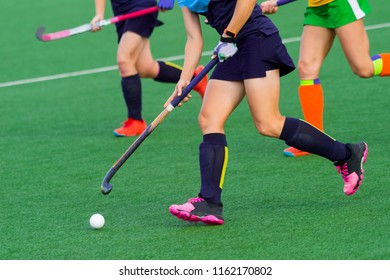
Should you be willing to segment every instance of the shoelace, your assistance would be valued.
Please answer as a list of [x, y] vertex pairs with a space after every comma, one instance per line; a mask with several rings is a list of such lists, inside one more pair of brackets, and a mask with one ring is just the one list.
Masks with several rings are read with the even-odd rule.
[[340, 166], [336, 166], [336, 168], [339, 174], [341, 174], [345, 181], [346, 180], [348, 179], [348, 168], [346, 163], [344, 163], [344, 164]]
[[195, 198], [191, 198], [187, 201], [190, 203], [193, 203], [205, 201], [203, 200], [205, 199], [197, 197]]
[[133, 122], [133, 120], [127, 120], [122, 123], [123, 125], [123, 127], [127, 127], [131, 126], [131, 125]]

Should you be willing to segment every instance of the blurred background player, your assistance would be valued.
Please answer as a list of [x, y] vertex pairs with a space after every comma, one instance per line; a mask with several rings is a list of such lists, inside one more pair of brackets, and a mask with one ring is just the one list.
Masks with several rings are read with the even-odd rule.
[[[141, 134], [147, 126], [146, 122], [142, 119], [142, 99], [141, 78], [151, 78], [158, 82], [175, 83], [179, 80], [182, 68], [172, 63], [154, 60], [151, 51], [149, 38], [155, 27], [162, 24], [157, 18], [158, 12], [116, 23], [116, 29], [118, 37], [117, 62], [121, 78], [121, 86], [127, 109], [127, 119], [120, 128], [114, 130], [114, 135], [119, 136], [133, 136]], [[174, 6], [174, 0], [159, 0], [158, 5], [155, 0], [111, 0], [111, 4], [114, 16], [120, 15], [152, 7], [157, 5], [161, 11], [171, 10]], [[94, 17], [91, 21], [92, 26], [104, 19], [106, 0], [95, 0], [95, 9], [96, 13]], [[203, 96], [207, 82], [207, 76], [193, 89]], [[194, 76], [201, 71], [203, 67], [199, 66], [194, 72]], [[98, 31], [102, 28], [96, 27], [92, 31]]]
[[[322, 85], [319, 78], [319, 74], [323, 63], [332, 46], [336, 36], [340, 42], [346, 58], [353, 72], [361, 78], [369, 78], [375, 76], [390, 76], [390, 54], [388, 53], [370, 56], [370, 45], [368, 36], [365, 30], [363, 18], [370, 12], [370, 8], [368, 0], [308, 0], [308, 6], [304, 15], [304, 25], [301, 40], [298, 67], [300, 82], [298, 90], [300, 102], [303, 114], [305, 120], [319, 129], [324, 131], [323, 122], [324, 100]], [[270, 14], [277, 12], [276, 0], [271, 0], [260, 3], [263, 13]], [[287, 156], [302, 156], [307, 155], [310, 153], [291, 147], [284, 149], [283, 154]]]

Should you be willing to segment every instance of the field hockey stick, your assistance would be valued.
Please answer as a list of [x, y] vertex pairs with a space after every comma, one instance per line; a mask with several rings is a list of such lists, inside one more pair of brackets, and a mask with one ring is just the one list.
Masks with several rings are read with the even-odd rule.
[[[45, 27], [39, 27], [35, 34], [38, 40], [45, 42], [50, 41], [56, 40], [72, 36], [78, 34], [86, 32], [91, 31], [93, 26], [90, 24], [85, 24], [80, 26], [65, 30], [51, 33], [44, 34], [45, 30]], [[116, 23], [128, 19], [137, 17], [156, 12], [157, 12], [159, 7], [155, 6], [149, 8], [113, 17], [109, 19], [105, 19], [97, 23], [95, 27], [100, 27]]]
[[136, 150], [141, 144], [156, 128], [165, 118], [190, 92], [203, 78], [218, 62], [218, 58], [214, 58], [207, 64], [199, 74], [195, 76], [191, 82], [184, 88], [181, 95], [174, 98], [168, 106], [152, 121], [142, 133], [131, 145], [126, 151], [110, 169], [105, 176], [102, 183], [101, 188], [101, 192], [105, 195], [109, 194], [112, 189], [112, 184], [109, 183], [110, 181], [116, 173], [126, 161]]
[[277, 6], [280, 6], [293, 2], [298, 0], [278, 0], [276, 3]]

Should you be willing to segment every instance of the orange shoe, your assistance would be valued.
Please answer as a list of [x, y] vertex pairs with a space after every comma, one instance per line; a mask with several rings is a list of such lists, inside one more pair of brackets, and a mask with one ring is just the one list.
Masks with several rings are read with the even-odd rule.
[[284, 149], [283, 154], [286, 156], [290, 157], [294, 157], [305, 156], [310, 154], [311, 153], [307, 152], [297, 149], [293, 147], [289, 147], [289, 148]]
[[147, 125], [145, 121], [143, 120], [137, 120], [130, 118], [128, 118], [119, 129], [114, 130], [114, 135], [118, 137], [126, 137], [140, 135], [146, 129]]
[[[203, 97], [205, 93], [208, 82], [208, 77], [206, 74], [205, 76], [193, 89], [199, 93], [203, 100]], [[202, 70], [205, 67], [203, 66], [198, 66], [195, 71], [194, 74], [194, 76], [198, 75]]]

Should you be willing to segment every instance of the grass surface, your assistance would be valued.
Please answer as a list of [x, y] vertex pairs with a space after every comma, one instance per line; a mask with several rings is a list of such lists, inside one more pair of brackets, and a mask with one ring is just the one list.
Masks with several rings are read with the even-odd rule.
[[[369, 145], [370, 150], [363, 187], [356, 195], [347, 198], [342, 191], [342, 181], [330, 162], [313, 155], [298, 159], [282, 157], [283, 142], [259, 136], [253, 125], [246, 103], [242, 103], [228, 121], [226, 129], [229, 146], [229, 162], [223, 194], [225, 225], [217, 227], [185, 223], [171, 216], [168, 211], [169, 204], [180, 203], [197, 194], [199, 185], [198, 148], [201, 138], [196, 119], [202, 100], [195, 94], [191, 101], [170, 115], [125, 164], [112, 180], [114, 188], [110, 196], [104, 196], [98, 191], [104, 174], [136, 138], [115, 138], [111, 133], [125, 118], [125, 108], [120, 91], [119, 74], [114, 71], [9, 87], [0, 87], [0, 151], [1, 157], [0, 260], [162, 260], [183, 259], [196, 260], [285, 259], [289, 260], [318, 259], [366, 259], [373, 260], [390, 259], [390, 241], [388, 237], [390, 206], [389, 180], [386, 175], [390, 167], [386, 151], [390, 150], [388, 114], [390, 91], [390, 80], [385, 78], [359, 79], [351, 73], [337, 40], [320, 74], [325, 91], [325, 125], [327, 132], [341, 141], [356, 142], [364, 139]], [[18, 5], [25, 4], [28, 10], [20, 10], [11, 2], [2, 3], [0, 14], [4, 22], [2, 33], [7, 42], [0, 45], [0, 83], [115, 65], [116, 40], [114, 27], [110, 26], [100, 33], [79, 35], [71, 38], [47, 43], [38, 42], [33, 35], [37, 27], [43, 25], [51, 32], [83, 24], [92, 18], [94, 11], [93, 2], [72, 0], [61, 2], [42, 0], [32, 6], [30, 1], [22, 0]], [[166, 24], [156, 30], [151, 38], [155, 58], [182, 55], [185, 38], [180, 11], [177, 6], [174, 11], [159, 15]], [[174, 87], [144, 79], [143, 84], [143, 117], [150, 123], [162, 109], [162, 105]], [[305, 1], [281, 8], [273, 18], [280, 29], [283, 38], [300, 37]], [[280, 109], [284, 115], [302, 117], [297, 94], [298, 77], [296, 71], [282, 79]], [[390, 23], [388, 0], [372, 1], [372, 14], [367, 17], [366, 25]], [[390, 28], [370, 30], [371, 54], [389, 51]], [[106, 226], [100, 230], [90, 230], [88, 219], [96, 211], [106, 217]], [[204, 26], [205, 51], [211, 51], [219, 38], [208, 26]], [[286, 44], [291, 55], [297, 62], [299, 46], [299, 42]], [[201, 63], [206, 64], [210, 57], [204, 56]], [[112, 16], [108, 6], [106, 17]], [[20, 19], [13, 17], [18, 12]]]

